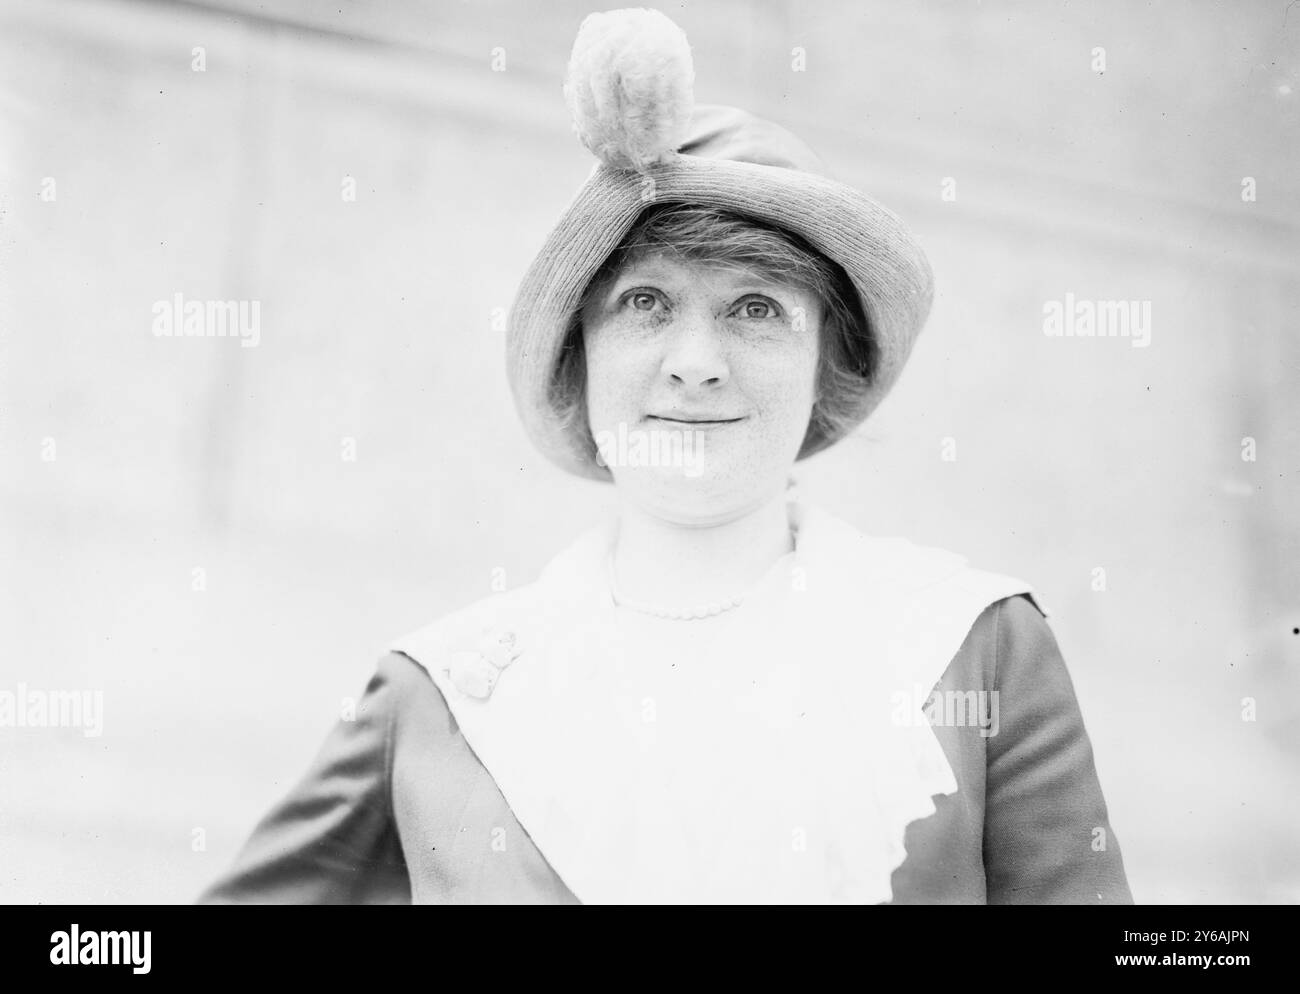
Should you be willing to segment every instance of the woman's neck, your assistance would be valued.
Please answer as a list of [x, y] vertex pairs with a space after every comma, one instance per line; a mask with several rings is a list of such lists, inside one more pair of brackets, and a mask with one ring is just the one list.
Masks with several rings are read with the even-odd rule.
[[692, 527], [669, 522], [626, 502], [622, 508], [613, 553], [614, 571], [621, 596], [669, 608], [683, 608], [719, 601], [744, 592], [758, 582], [777, 559], [794, 549], [785, 493], [779, 493], [772, 499], [730, 522], [706, 527]]

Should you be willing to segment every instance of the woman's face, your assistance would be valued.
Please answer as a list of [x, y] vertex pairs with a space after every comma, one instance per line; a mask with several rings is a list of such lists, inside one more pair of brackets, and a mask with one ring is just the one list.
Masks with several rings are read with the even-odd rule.
[[682, 524], [722, 523], [749, 512], [782, 491], [806, 433], [814, 402], [822, 308], [820, 300], [805, 290], [769, 281], [743, 269], [690, 262], [665, 253], [631, 261], [589, 301], [582, 314], [587, 376], [587, 411], [592, 434], [621, 494], [657, 516]]

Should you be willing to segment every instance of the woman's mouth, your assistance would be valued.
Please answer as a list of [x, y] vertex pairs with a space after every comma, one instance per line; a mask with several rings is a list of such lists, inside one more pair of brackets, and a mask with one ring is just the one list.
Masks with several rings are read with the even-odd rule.
[[673, 416], [648, 415], [646, 420], [682, 428], [692, 428], [699, 429], [724, 427], [731, 424], [739, 423], [744, 418], [726, 418], [710, 416]]

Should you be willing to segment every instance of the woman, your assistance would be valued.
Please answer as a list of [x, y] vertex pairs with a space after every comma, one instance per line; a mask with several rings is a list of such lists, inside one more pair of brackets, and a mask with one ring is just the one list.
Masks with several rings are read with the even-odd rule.
[[824, 177], [815, 156], [789, 132], [730, 107], [691, 107], [689, 48], [677, 27], [656, 11], [614, 11], [583, 22], [565, 89], [582, 140], [601, 160], [533, 263], [512, 310], [507, 370], [529, 436], [562, 468], [615, 485], [620, 511], [558, 555], [534, 584], [482, 601], [398, 641], [379, 664], [353, 722], [340, 722], [303, 782], [260, 823], [231, 871], [202, 896], [208, 902], [664, 902], [1131, 903], [1071, 681], [1043, 615], [1023, 582], [970, 568], [956, 554], [863, 534], [787, 492], [793, 463], [833, 444], [862, 422], [895, 382], [929, 310], [932, 277], [922, 252], [895, 216], [855, 190]]

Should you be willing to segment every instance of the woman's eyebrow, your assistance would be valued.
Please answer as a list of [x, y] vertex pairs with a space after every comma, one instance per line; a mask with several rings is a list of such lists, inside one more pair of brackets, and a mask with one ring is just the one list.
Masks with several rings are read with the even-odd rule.
[[667, 281], [671, 279], [670, 274], [661, 267], [651, 264], [636, 264], [628, 267], [616, 275], [611, 285], [616, 285], [630, 282], [655, 281]]
[[752, 293], [759, 293], [782, 296], [795, 297], [799, 291], [797, 287], [775, 280], [766, 279], [761, 276], [748, 274], [735, 277], [734, 282], [720, 282], [713, 287], [724, 296], [740, 296]]
[[730, 292], [739, 293], [759, 292], [794, 295], [798, 292], [794, 287], [784, 284], [759, 280], [749, 280], [735, 285]]
[[[740, 296], [750, 293], [782, 294], [792, 296], [798, 294], [798, 289], [791, 285], [750, 272], [740, 272], [724, 269], [713, 279], [705, 278], [705, 284], [721, 296]], [[614, 293], [634, 285], [644, 283], [668, 288], [674, 285], [678, 277], [672, 271], [652, 262], [632, 264], [616, 275], [608, 285], [608, 293]]]

